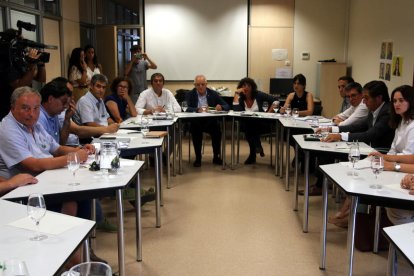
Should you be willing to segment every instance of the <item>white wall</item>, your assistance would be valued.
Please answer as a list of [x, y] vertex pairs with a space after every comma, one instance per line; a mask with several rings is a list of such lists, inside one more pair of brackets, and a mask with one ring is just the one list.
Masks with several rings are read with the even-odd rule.
[[403, 57], [403, 73], [401, 77], [397, 77], [391, 76], [391, 81], [385, 81], [389, 89], [390, 94], [395, 87], [404, 84], [412, 85], [413, 81], [414, 43], [413, 13], [414, 9], [414, 1], [410, 0], [351, 0], [350, 11], [349, 54], [349, 59], [348, 63], [352, 66], [352, 74], [355, 79], [363, 85], [367, 82], [378, 78], [380, 47], [382, 41], [392, 41], [394, 44], [394, 55], [399, 55]]
[[[346, 62], [347, 15], [347, 6], [348, 0], [295, 0], [295, 7], [294, 34], [294, 58], [293, 69], [294, 75], [300, 73], [304, 74], [307, 79], [307, 91], [315, 92], [316, 87], [317, 63], [318, 60], [335, 59], [339, 62]], [[301, 52], [310, 52], [310, 60], [301, 60]]]

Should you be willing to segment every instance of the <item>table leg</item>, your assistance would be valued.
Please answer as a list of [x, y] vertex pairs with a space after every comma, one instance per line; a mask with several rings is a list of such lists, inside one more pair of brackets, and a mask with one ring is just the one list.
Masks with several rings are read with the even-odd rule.
[[179, 165], [178, 163], [179, 169], [179, 174], [182, 174], [182, 130], [183, 132], [182, 125], [182, 120], [178, 120], [179, 136], [179, 141], [178, 145], [179, 149], [178, 151]]
[[375, 222], [374, 231], [374, 240], [373, 249], [373, 253], [378, 253], [379, 238], [380, 230], [380, 224], [381, 212], [381, 208], [380, 206], [376, 206]]
[[118, 222], [118, 234], [117, 232], [118, 240], [118, 258], [119, 274], [120, 276], [124, 276], [125, 274], [125, 259], [124, 238], [124, 219], [123, 215], [122, 194], [122, 190], [117, 188], [116, 193], [117, 212]]
[[347, 275], [351, 276], [353, 271], [353, 262], [354, 250], [355, 230], [356, 214], [358, 202], [359, 198], [356, 196], [351, 196], [350, 217], [348, 228], [347, 246], [348, 252], [348, 265], [349, 263], [348, 271]]
[[275, 123], [276, 130], [275, 131], [275, 138], [276, 136], [275, 145], [275, 175], [278, 176], [279, 174], [279, 163], [280, 154], [279, 156], [280, 148], [280, 131], [279, 120], [276, 120]]
[[[298, 168], [298, 164], [299, 162], [297, 157], [295, 160], [295, 168], [294, 185], [294, 206], [293, 210], [296, 211], [298, 210], [298, 174], [299, 170]], [[298, 143], [296, 143], [295, 146], [295, 156], [298, 156], [299, 148]]]
[[225, 170], [226, 160], [226, 124], [225, 126], [226, 121], [226, 117], [224, 115], [222, 118], [222, 170]]
[[90, 249], [89, 241], [89, 237], [86, 237], [84, 241], [83, 252], [82, 261], [85, 262], [90, 262], [90, 256], [89, 247]]
[[232, 117], [232, 121], [231, 134], [231, 170], [234, 170], [234, 150], [235, 152], [234, 147], [234, 133], [235, 123], [235, 119], [236, 118]]
[[240, 122], [238, 119], [236, 122], [236, 129], [237, 137], [236, 135], [237, 145], [237, 154], [236, 163], [239, 164], [240, 162]]
[[175, 124], [172, 126], [173, 130], [173, 135], [172, 139], [173, 149], [173, 156], [172, 169], [173, 175], [175, 178], [176, 174], [176, 162], [177, 154], [176, 149], [177, 151], [176, 137], [176, 133], [177, 125]]
[[136, 205], [135, 203], [136, 221], [136, 245], [137, 259], [135, 259], [139, 262], [142, 261], [142, 233], [141, 212], [141, 190], [140, 192], [141, 186], [140, 178], [140, 174], [139, 171], [137, 175], [135, 199]]
[[328, 181], [326, 176], [324, 176], [323, 183], [323, 188], [322, 193], [323, 197], [322, 216], [322, 227], [320, 239], [321, 253], [320, 258], [321, 256], [320, 262], [320, 266], [318, 267], [322, 270], [325, 270], [326, 266], [326, 245], [327, 225], [327, 219], [328, 207], [327, 203], [328, 195]]
[[167, 149], [166, 158], [167, 162], [166, 166], [167, 172], [167, 187], [169, 190], [170, 186], [170, 177], [171, 173], [170, 162], [170, 152], [171, 144], [170, 142], [171, 128], [169, 125], [167, 128]]
[[281, 130], [280, 151], [280, 160], [281, 162], [279, 166], [280, 168], [279, 167], [280, 173], [279, 171], [279, 176], [282, 180], [283, 176], [284, 156], [284, 140], [283, 142], [284, 136], [284, 128], [285, 127], [281, 126]]
[[[308, 220], [309, 196], [309, 151], [304, 151], [305, 161], [305, 178], [304, 197], [304, 202], [303, 221], [303, 232], [306, 233], [308, 232]], [[296, 159], [298, 159], [297, 156]]]
[[395, 246], [391, 243], [390, 242], [388, 255], [387, 272], [387, 276], [393, 276], [397, 275], [396, 262], [397, 262], [396, 251]]
[[273, 164], [273, 143], [272, 128], [272, 124], [270, 124], [270, 137], [269, 135], [270, 143], [270, 165], [272, 168]]
[[161, 192], [162, 187], [161, 182], [161, 175], [162, 177], [161, 170], [161, 164], [160, 160], [161, 152], [161, 147], [155, 149], [155, 169], [156, 193], [156, 227], [159, 228], [161, 227], [160, 207], [161, 203]]
[[285, 167], [286, 171], [286, 177], [285, 181], [286, 187], [286, 191], [290, 190], [289, 189], [289, 178], [290, 160], [290, 128], [288, 128], [287, 131], [286, 148], [286, 163]]

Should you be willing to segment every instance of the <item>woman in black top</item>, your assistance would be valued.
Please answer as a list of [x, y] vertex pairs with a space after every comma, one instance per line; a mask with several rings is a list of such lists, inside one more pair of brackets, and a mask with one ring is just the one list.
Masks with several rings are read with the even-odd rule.
[[295, 108], [299, 108], [299, 116], [303, 117], [313, 115], [314, 106], [314, 102], [312, 93], [305, 91], [306, 85], [306, 79], [304, 75], [298, 73], [293, 79], [293, 88], [294, 92], [291, 92], [288, 96], [284, 105], [279, 112], [284, 113], [286, 108], [290, 105], [291, 109]]
[[[247, 78], [243, 78], [239, 83], [233, 99], [233, 107], [234, 111], [268, 112], [272, 111], [272, 105], [275, 98], [269, 94], [258, 91], [257, 86], [253, 79]], [[269, 125], [258, 120], [250, 118], [244, 118], [241, 121], [241, 129], [245, 134], [250, 148], [250, 152], [249, 156], [245, 162], [245, 164], [252, 164], [256, 163], [256, 153], [260, 153], [262, 157], [264, 154], [260, 139], [260, 135], [267, 132], [270, 132]], [[264, 101], [268, 103], [268, 108], [264, 111], [263, 106]]]

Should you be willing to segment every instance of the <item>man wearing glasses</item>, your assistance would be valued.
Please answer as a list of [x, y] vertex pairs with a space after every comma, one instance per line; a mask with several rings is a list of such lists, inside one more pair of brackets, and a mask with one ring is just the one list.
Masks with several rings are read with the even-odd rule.
[[[193, 164], [194, 167], [201, 167], [201, 150], [202, 146], [203, 132], [210, 134], [212, 141], [213, 153], [214, 155], [213, 160], [213, 164], [222, 165], [222, 159], [220, 154], [221, 150], [221, 131], [216, 118], [197, 118], [191, 121], [190, 131], [192, 136], [193, 145], [195, 151], [196, 159]], [[195, 112], [199, 113], [204, 112], [211, 108], [217, 111], [229, 111], [229, 106], [220, 96], [217, 92], [207, 87], [207, 81], [205, 75], [198, 75], [195, 77], [194, 84], [195, 88], [186, 94], [186, 100], [188, 107], [187, 112]]]
[[350, 101], [350, 107], [343, 112], [334, 116], [332, 120], [335, 124], [339, 126], [343, 126], [350, 125], [366, 117], [369, 111], [366, 106], [363, 100], [362, 88], [360, 84], [356, 82], [346, 84], [344, 90], [348, 97]]

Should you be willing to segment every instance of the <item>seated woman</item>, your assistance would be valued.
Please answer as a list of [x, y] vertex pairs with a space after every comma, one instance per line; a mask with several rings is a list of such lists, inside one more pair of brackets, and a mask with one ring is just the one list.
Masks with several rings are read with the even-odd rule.
[[[371, 153], [370, 155], [381, 155], [384, 159], [384, 170], [394, 170], [414, 173], [414, 92], [414, 88], [408, 85], [404, 85], [394, 89], [391, 95], [392, 106], [390, 114], [391, 116], [390, 125], [396, 129], [394, 138], [389, 152], [385, 155], [378, 152]], [[346, 200], [338, 213], [328, 219], [329, 222], [341, 227], [347, 227], [350, 202], [348, 198]], [[399, 224], [397, 222], [399, 217], [406, 217], [404, 213], [409, 212], [414, 214], [413, 212], [387, 208], [387, 214], [391, 222]]]
[[[257, 86], [253, 79], [247, 78], [243, 78], [239, 83], [233, 99], [233, 107], [234, 111], [270, 112], [273, 110], [271, 107], [266, 110], [263, 110], [263, 103], [266, 102], [271, 106], [275, 98], [269, 94], [258, 91]], [[262, 133], [269, 132], [269, 125], [253, 119], [247, 118], [243, 119], [241, 127], [243, 132], [245, 132], [247, 142], [248, 142], [250, 150], [249, 156], [245, 162], [245, 164], [252, 164], [256, 163], [256, 153], [260, 153], [261, 156], [265, 156], [261, 145], [260, 136]]]
[[293, 88], [294, 92], [291, 92], [288, 96], [283, 107], [280, 109], [280, 113], [285, 113], [288, 106], [293, 110], [295, 108], [299, 108], [299, 116], [303, 117], [313, 115], [314, 109], [314, 104], [313, 95], [311, 92], [305, 91], [306, 85], [306, 77], [302, 74], [297, 74], [293, 79]]
[[129, 92], [132, 86], [131, 81], [126, 77], [116, 77], [113, 81], [110, 87], [112, 94], [106, 97], [104, 101], [108, 112], [110, 116], [116, 123], [120, 123], [129, 117], [137, 117], [137, 112], [133, 103], [129, 95]]

